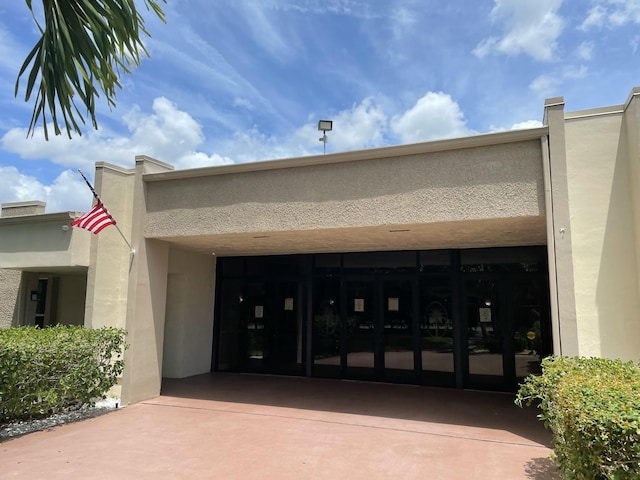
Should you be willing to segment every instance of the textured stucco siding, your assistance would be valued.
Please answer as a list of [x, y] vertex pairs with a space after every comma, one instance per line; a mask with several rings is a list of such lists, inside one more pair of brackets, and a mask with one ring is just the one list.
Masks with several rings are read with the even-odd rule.
[[154, 238], [246, 232], [291, 231], [459, 221], [468, 220], [544, 216], [544, 202], [540, 142], [536, 140], [507, 144], [400, 157], [218, 175], [154, 182], [147, 184], [147, 219], [145, 234], [146, 238]]
[[21, 269], [51, 267], [89, 266], [89, 247], [91, 234], [85, 231], [69, 227], [71, 220], [67, 215], [65, 219], [62, 215], [59, 219], [21, 222], [22, 218], [18, 217], [14, 223], [3, 222], [0, 226], [0, 267]]
[[[96, 235], [92, 235], [92, 240], [87, 285], [85, 325], [92, 328], [99, 328], [105, 326], [124, 328], [126, 323], [128, 278], [131, 258], [129, 249], [114, 226], [110, 226]], [[125, 236], [130, 238], [133, 189], [133, 177], [130, 172], [107, 166], [96, 169], [96, 186], [99, 190], [102, 199], [108, 207], [111, 215], [116, 219], [118, 226]]]
[[7, 328], [15, 325], [16, 321], [16, 316], [18, 307], [21, 277], [21, 272], [16, 270], [0, 269], [0, 328]]
[[567, 166], [575, 287], [576, 313], [578, 325], [580, 355], [614, 357], [639, 360], [640, 331], [635, 240], [627, 134], [623, 126], [623, 114], [618, 112], [605, 115], [588, 116], [568, 120], [566, 124]]

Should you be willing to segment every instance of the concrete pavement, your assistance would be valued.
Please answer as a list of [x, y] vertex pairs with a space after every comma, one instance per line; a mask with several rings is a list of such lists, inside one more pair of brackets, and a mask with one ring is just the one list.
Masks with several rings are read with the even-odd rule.
[[164, 380], [162, 396], [99, 417], [4, 441], [0, 446], [0, 478], [23, 479], [286, 479], [485, 479], [557, 479], [554, 468], [548, 459], [550, 435], [535, 417], [536, 409], [520, 409], [513, 405], [513, 395], [422, 387], [288, 377], [224, 374], [209, 374], [182, 380]]

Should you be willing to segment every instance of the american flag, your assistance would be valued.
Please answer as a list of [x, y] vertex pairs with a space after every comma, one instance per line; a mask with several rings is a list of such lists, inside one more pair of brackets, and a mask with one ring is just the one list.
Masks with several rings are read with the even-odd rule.
[[95, 234], [97, 234], [105, 228], [111, 225], [116, 225], [116, 222], [104, 206], [100, 200], [93, 208], [71, 223], [72, 226], [74, 226], [85, 229]]

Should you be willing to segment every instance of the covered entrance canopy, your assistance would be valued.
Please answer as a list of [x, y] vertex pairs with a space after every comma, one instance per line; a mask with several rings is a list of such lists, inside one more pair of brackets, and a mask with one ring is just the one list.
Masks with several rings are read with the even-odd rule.
[[182, 248], [220, 257], [230, 256], [422, 249], [469, 248], [547, 244], [542, 139], [546, 133], [546, 127], [419, 144], [380, 148], [340, 154], [180, 171], [145, 174], [147, 214], [144, 231], [145, 237], [164, 240]]
[[[534, 327], [514, 324], [512, 309], [517, 308], [513, 280], [491, 268], [479, 279], [467, 276], [466, 265], [513, 263], [520, 271], [529, 253], [514, 259], [473, 260], [468, 254], [490, 248], [537, 246], [534, 287], [524, 286], [520, 290], [538, 290], [535, 300], [549, 323], [546, 254], [547, 234], [543, 160], [544, 128], [331, 155], [182, 171], [146, 173], [144, 236], [169, 246], [170, 251], [193, 252], [216, 259], [217, 288], [213, 362], [216, 369], [323, 376], [511, 390], [517, 377], [515, 329]], [[167, 334], [190, 335], [176, 319], [189, 303], [185, 279], [189, 272], [169, 255]], [[321, 311], [332, 300], [335, 318], [324, 318], [334, 338], [322, 340]], [[467, 307], [468, 302], [494, 301], [489, 321], [476, 325], [480, 304]], [[493, 361], [476, 362], [469, 354], [494, 348]], [[435, 326], [440, 315], [450, 323], [443, 335]], [[172, 348], [165, 337], [165, 358], [175, 358]], [[549, 351], [550, 328], [545, 323], [545, 351]], [[165, 374], [177, 375], [165, 362]], [[322, 345], [334, 341], [332, 353]]]

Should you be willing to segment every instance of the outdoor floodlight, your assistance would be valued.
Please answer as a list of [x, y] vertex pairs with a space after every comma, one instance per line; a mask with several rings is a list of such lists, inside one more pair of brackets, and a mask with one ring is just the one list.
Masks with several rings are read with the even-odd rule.
[[332, 121], [330, 120], [320, 120], [318, 123], [318, 131], [324, 131], [322, 132], [331, 131], [332, 129]]
[[318, 131], [322, 131], [324, 136], [319, 138], [319, 141], [323, 142], [323, 153], [327, 154], [326, 153], [326, 144], [328, 140], [328, 138], [326, 134], [327, 131], [331, 131], [332, 129], [332, 123], [334, 123], [330, 120], [320, 120], [318, 123]]

